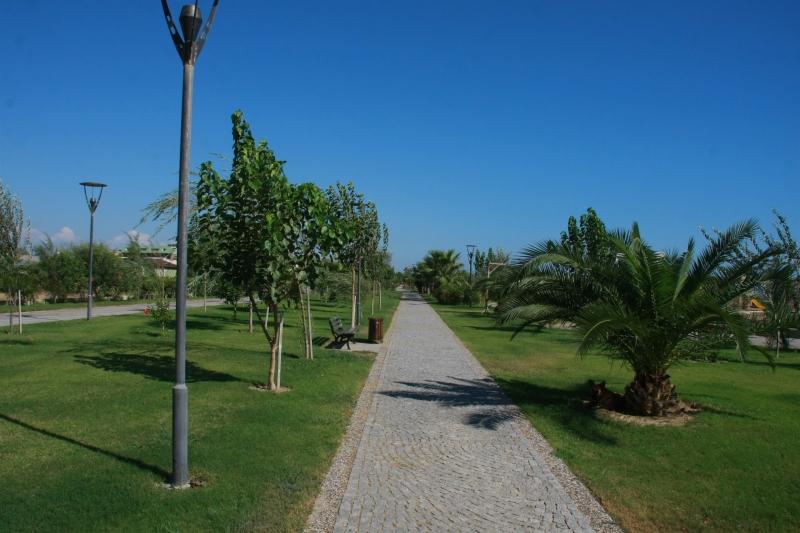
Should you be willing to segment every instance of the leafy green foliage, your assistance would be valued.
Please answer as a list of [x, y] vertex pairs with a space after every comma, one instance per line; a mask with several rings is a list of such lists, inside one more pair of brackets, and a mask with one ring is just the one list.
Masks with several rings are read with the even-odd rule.
[[59, 250], [54, 244], [51, 238], [47, 236], [45, 241], [34, 248], [34, 252], [39, 260], [36, 267], [39, 286], [50, 294], [54, 301], [66, 298], [68, 294], [79, 292], [86, 276], [82, 263], [76, 255], [68, 250]]
[[163, 295], [156, 299], [154, 305], [150, 307], [150, 316], [159, 324], [162, 335], [164, 334], [168, 325], [173, 318], [173, 313], [170, 307], [170, 300], [165, 296]]
[[229, 178], [223, 179], [209, 161], [201, 165], [197, 194], [197, 211], [192, 221], [192, 249], [197, 251], [195, 262], [199, 269], [213, 272], [223, 280], [222, 286], [232, 294], [243, 293], [249, 298], [254, 310], [258, 312], [255, 299], [258, 295], [276, 316], [271, 333], [259, 322], [270, 345], [271, 354], [268, 387], [274, 390], [277, 341], [278, 307], [297, 299], [301, 286], [314, 286], [320, 276], [325, 260], [344, 245], [348, 231], [322, 191], [311, 183], [294, 186], [289, 183], [283, 171], [284, 162], [278, 160], [265, 141], [256, 142], [241, 112], [237, 111], [232, 117], [233, 129], [233, 163]]
[[635, 380], [625, 392], [629, 410], [643, 414], [663, 414], [665, 409], [679, 407], [665, 371], [682, 355], [686, 341], [709, 330], [730, 332], [742, 353], [749, 345], [749, 329], [745, 319], [727, 306], [729, 302], [753, 288], [759, 280], [750, 273], [773, 253], [769, 251], [743, 260], [737, 254], [739, 247], [757, 231], [756, 222], [748, 221], [735, 225], [712, 240], [704, 250], [696, 254], [694, 241], [690, 240], [684, 252], [658, 252], [644, 241], [636, 224], [628, 231], [607, 232], [595, 212], [589, 211], [577, 225], [572, 218], [560, 242], [546, 241], [528, 248], [515, 265], [499, 308], [502, 322], [520, 321], [522, 325], [570, 322], [575, 324], [582, 337], [579, 354], [598, 347], [612, 357], [622, 359], [635, 372]]
[[26, 239], [23, 207], [21, 201], [0, 181], [0, 284], [6, 293], [9, 306], [13, 304], [16, 291], [27, 288], [26, 285], [30, 285], [30, 269], [24, 264], [22, 259], [25, 252], [25, 247], [29, 239]]

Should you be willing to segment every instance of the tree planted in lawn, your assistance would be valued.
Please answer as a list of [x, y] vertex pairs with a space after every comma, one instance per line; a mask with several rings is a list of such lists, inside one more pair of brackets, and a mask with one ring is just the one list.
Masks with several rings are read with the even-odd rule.
[[[198, 240], [214, 243], [214, 253], [209, 253], [208, 262], [227, 282], [243, 291], [258, 314], [260, 325], [269, 345], [270, 353], [267, 387], [271, 390], [276, 390], [275, 374], [277, 359], [279, 325], [278, 314], [279, 306], [290, 299], [295, 282], [292, 259], [298, 226], [293, 212], [292, 189], [283, 171], [283, 162], [278, 160], [265, 141], [256, 142], [241, 112], [232, 115], [233, 153], [232, 168], [228, 179], [223, 179], [208, 161], [201, 165], [197, 194], [197, 211], [193, 222]], [[267, 305], [267, 312], [274, 315], [271, 333], [261, 318], [256, 299], [259, 295]]]
[[346, 229], [348, 238], [339, 249], [338, 254], [339, 260], [351, 269], [351, 326], [355, 326], [357, 322], [358, 282], [363, 261], [376, 249], [376, 242], [380, 242], [380, 236], [382, 230], [374, 203], [365, 200], [363, 194], [356, 192], [352, 182], [345, 185], [338, 183], [335, 187], [331, 186], [327, 191], [327, 196], [330, 207], [336, 218], [340, 220]]
[[733, 335], [741, 352], [747, 349], [749, 328], [745, 319], [729, 307], [731, 300], [753, 288], [759, 279], [752, 271], [774, 252], [770, 251], [742, 260], [737, 255], [738, 248], [758, 230], [754, 220], [740, 223], [719, 234], [701, 252], [696, 252], [694, 240], [690, 240], [684, 252], [659, 252], [644, 242], [637, 224], [629, 231], [606, 232], [597, 214], [591, 211], [582, 218], [580, 227], [572, 217], [569, 229], [560, 242], [546, 241], [528, 248], [517, 261], [499, 309], [503, 322], [520, 321], [521, 325], [573, 322], [583, 338], [578, 351], [581, 356], [597, 346], [611, 357], [623, 360], [634, 372], [634, 380], [625, 388], [624, 405], [629, 412], [642, 415], [662, 415], [685, 411], [687, 407], [678, 397], [667, 371], [697, 336], [709, 331], [726, 331]]
[[[21, 289], [25, 278], [28, 273], [22, 260], [28, 240], [25, 235], [25, 224], [22, 203], [0, 180], [0, 282], [6, 293], [6, 297], [9, 308], [9, 334], [13, 328], [13, 307], [17, 297], [16, 292]], [[20, 322], [19, 330], [21, 333], [22, 327]]]
[[308, 293], [304, 296], [307, 289], [315, 289], [319, 279], [323, 274], [326, 265], [335, 255], [349, 238], [348, 229], [336, 215], [332, 209], [324, 192], [311, 182], [292, 186], [290, 192], [291, 200], [287, 210], [291, 220], [287, 225], [291, 234], [291, 240], [289, 253], [296, 290], [304, 336], [305, 356], [309, 359], [313, 359], [313, 342], [311, 328], [311, 311]]

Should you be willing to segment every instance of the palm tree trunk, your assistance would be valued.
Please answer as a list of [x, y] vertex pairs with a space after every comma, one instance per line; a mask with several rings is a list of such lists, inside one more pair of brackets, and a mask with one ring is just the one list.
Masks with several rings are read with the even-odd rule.
[[633, 381], [626, 387], [624, 396], [625, 406], [630, 413], [643, 416], [661, 416], [683, 412], [686, 407], [678, 398], [671, 383], [669, 375], [661, 373], [654, 374], [642, 372], [637, 373]]

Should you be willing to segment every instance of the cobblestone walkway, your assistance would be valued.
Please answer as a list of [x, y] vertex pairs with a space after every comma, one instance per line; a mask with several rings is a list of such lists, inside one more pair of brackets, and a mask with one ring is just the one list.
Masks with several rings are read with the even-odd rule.
[[523, 426], [528, 424], [428, 304], [413, 298], [402, 301], [393, 321], [393, 329], [385, 361], [335, 525], [335, 532], [370, 531], [591, 531], [589, 522], [572, 501], [534, 447]]

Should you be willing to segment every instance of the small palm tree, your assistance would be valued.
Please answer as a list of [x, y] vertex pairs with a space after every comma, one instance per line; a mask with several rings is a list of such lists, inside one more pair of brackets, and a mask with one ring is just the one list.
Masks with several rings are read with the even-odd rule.
[[709, 331], [727, 331], [735, 337], [739, 351], [749, 347], [747, 320], [727, 306], [733, 299], [751, 289], [759, 280], [752, 275], [754, 267], [773, 253], [769, 251], [743, 261], [737, 259], [737, 248], [756, 233], [757, 225], [751, 220], [736, 225], [721, 233], [700, 253], [696, 254], [694, 240], [689, 241], [686, 252], [656, 252], [641, 237], [638, 225], [634, 224], [631, 231], [606, 233], [601, 224], [594, 232], [562, 236], [562, 242], [549, 241], [529, 248], [515, 265], [499, 310], [504, 322], [521, 320], [522, 325], [562, 321], [574, 323], [582, 338], [578, 353], [583, 355], [593, 348], [600, 348], [612, 357], [621, 359], [634, 371], [634, 380], [626, 387], [624, 398], [626, 408], [632, 413], [644, 415], [662, 415], [683, 410], [686, 406], [677, 397], [667, 371], [695, 338]]

